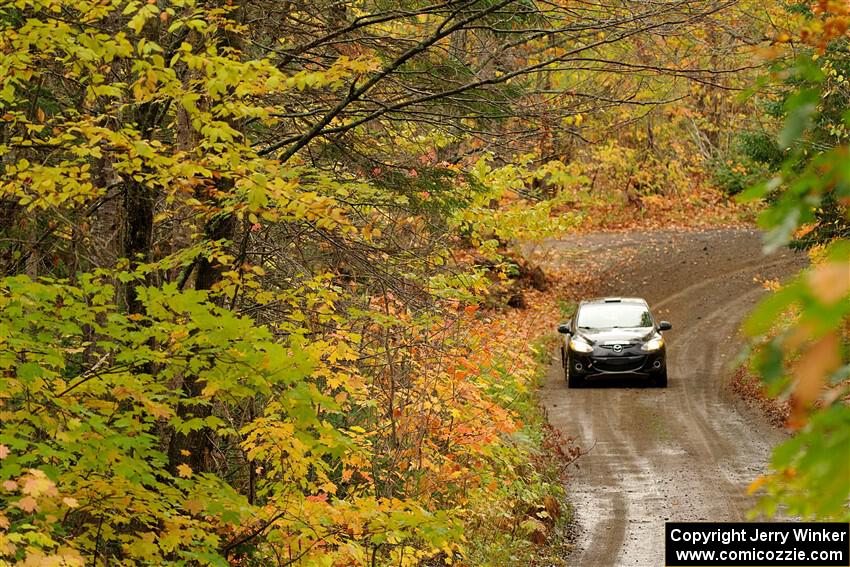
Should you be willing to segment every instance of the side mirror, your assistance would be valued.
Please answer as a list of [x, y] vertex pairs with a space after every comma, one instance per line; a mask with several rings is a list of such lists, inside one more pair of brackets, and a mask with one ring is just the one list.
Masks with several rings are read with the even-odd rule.
[[670, 322], [664, 321], [660, 321], [659, 325], [658, 327], [660, 331], [666, 331], [672, 329], [672, 325]]
[[563, 323], [558, 326], [558, 332], [562, 334], [569, 334], [571, 333], [570, 328], [570, 324], [568, 323]]

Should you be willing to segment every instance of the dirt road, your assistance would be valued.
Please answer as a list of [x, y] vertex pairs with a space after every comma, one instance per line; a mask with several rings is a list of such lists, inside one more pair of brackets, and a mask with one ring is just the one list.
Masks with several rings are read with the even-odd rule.
[[541, 395], [551, 423], [567, 436], [574, 436], [587, 455], [582, 456], [568, 486], [577, 524], [576, 549], [568, 563], [579, 567], [628, 565], [649, 566], [663, 565], [664, 521], [742, 521], [751, 502], [744, 493], [749, 482], [765, 468], [771, 448], [784, 436], [754, 411], [742, 406], [726, 386], [731, 366], [742, 344], [737, 332], [739, 324], [764, 290], [753, 278], [784, 278], [804, 265], [804, 256], [787, 251], [763, 258], [759, 234], [746, 230], [720, 230], [695, 233], [605, 234], [583, 236], [546, 245], [550, 261], [587, 262], [581, 257], [603, 258], [601, 267], [588, 265], [604, 278], [601, 295], [641, 295], [648, 300], [657, 318], [673, 322], [673, 330], [666, 332], [670, 381], [668, 389], [641, 387], [627, 381], [568, 391], [560, 364], [554, 362]]

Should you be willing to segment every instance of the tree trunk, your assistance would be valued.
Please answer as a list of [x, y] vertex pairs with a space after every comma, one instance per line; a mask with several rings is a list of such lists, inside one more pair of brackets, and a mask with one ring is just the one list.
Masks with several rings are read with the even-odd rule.
[[[211, 467], [211, 457], [213, 446], [211, 433], [208, 428], [202, 428], [197, 430], [181, 433], [175, 431], [170, 441], [168, 451], [169, 469], [174, 475], [179, 465], [186, 464], [195, 472], [209, 471]], [[207, 241], [226, 240], [233, 240], [237, 221], [232, 214], [215, 217], [206, 223], [205, 236]], [[211, 290], [222, 278], [222, 267], [211, 262], [206, 258], [200, 258], [197, 262], [195, 284], [195, 289], [206, 291]], [[188, 420], [194, 418], [208, 418], [212, 413], [212, 405], [189, 404], [181, 402], [177, 409], [177, 417], [182, 420]], [[204, 386], [204, 382], [194, 375], [185, 375], [182, 385], [182, 400], [193, 401], [201, 397]], [[223, 179], [218, 184], [217, 191], [226, 194], [233, 189], [233, 181]]]

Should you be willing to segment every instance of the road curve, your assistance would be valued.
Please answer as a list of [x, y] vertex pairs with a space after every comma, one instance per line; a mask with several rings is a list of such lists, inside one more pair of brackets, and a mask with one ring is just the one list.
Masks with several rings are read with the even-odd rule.
[[760, 234], [752, 230], [723, 230], [708, 231], [611, 234], [594, 234], [546, 244], [544, 252], [550, 263], [569, 262], [579, 268], [597, 272], [602, 281], [600, 295], [645, 296], [657, 318], [672, 321], [674, 329], [666, 333], [670, 382], [667, 389], [641, 387], [627, 381], [574, 390], [567, 389], [562, 369], [555, 357], [542, 391], [542, 400], [551, 424], [586, 450], [567, 486], [575, 512], [576, 548], [567, 563], [581, 567], [635, 565], [643, 567], [663, 565], [664, 521], [741, 521], [752, 502], [745, 496], [748, 483], [765, 468], [771, 448], [783, 438], [783, 432], [771, 427], [764, 418], [738, 403], [726, 385], [732, 364], [742, 344], [737, 329], [744, 316], [764, 292], [757, 280], [790, 276], [806, 263], [803, 255], [786, 250], [766, 257], [761, 254]]

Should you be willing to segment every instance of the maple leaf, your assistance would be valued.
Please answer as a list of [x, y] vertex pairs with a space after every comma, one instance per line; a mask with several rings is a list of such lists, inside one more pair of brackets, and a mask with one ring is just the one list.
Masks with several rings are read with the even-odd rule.
[[62, 500], [64, 504], [70, 508], [75, 508], [79, 507], [79, 503], [75, 498], [71, 497], [64, 497]]
[[190, 514], [195, 515], [201, 512], [204, 508], [203, 502], [199, 499], [190, 499], [185, 501], [184, 507]]
[[38, 505], [36, 500], [31, 496], [27, 496], [14, 503], [14, 507], [15, 506], [26, 512], [34, 512], [38, 510]]
[[163, 404], [159, 404], [151, 402], [146, 402], [145, 406], [154, 417], [162, 419], [171, 417], [173, 415], [173, 411], [167, 406]]
[[38, 496], [43, 494], [50, 495], [55, 495], [56, 491], [55, 484], [48, 478], [44, 472], [36, 469], [30, 469], [29, 473], [23, 480], [22, 492], [31, 496]]
[[0, 445], [0, 459], [2, 459], [6, 458], [9, 454], [9, 449], [8, 447], [4, 445]]
[[186, 464], [182, 464], [177, 466], [177, 471], [179, 476], [183, 478], [189, 478], [192, 476], [193, 472], [192, 468]]

